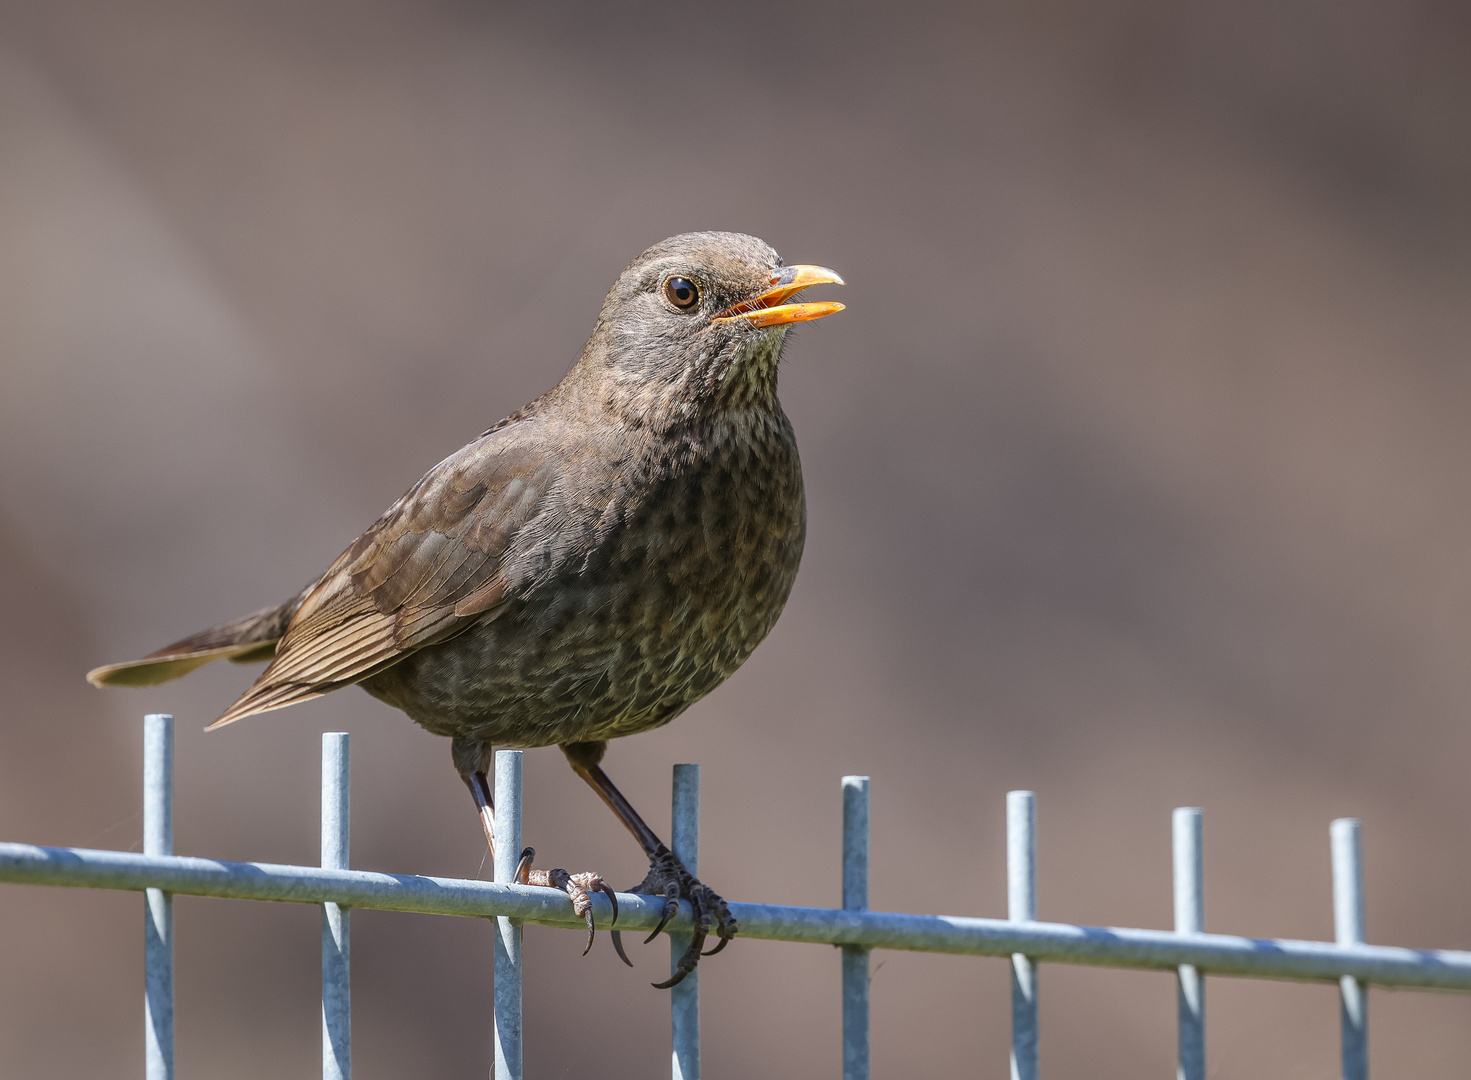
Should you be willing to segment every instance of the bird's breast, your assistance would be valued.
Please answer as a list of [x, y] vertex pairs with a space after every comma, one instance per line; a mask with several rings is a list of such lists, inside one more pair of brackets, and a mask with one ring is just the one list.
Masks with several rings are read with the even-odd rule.
[[597, 504], [582, 508], [586, 530], [560, 568], [499, 615], [450, 640], [408, 657], [368, 686], [432, 730], [507, 745], [531, 746], [617, 737], [666, 723], [733, 673], [773, 627], [793, 586], [805, 539], [805, 506], [800, 465], [790, 423], [780, 415], [712, 427], [629, 455]]

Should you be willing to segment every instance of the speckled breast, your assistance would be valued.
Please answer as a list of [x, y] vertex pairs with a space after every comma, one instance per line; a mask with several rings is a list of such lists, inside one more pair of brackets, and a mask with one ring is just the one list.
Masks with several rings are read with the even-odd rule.
[[778, 412], [734, 429], [706, 433], [698, 445], [666, 446], [642, 482], [614, 494], [601, 519], [614, 522], [591, 549], [501, 612], [448, 641], [420, 650], [363, 683], [370, 693], [400, 708], [428, 730], [503, 746], [528, 747], [616, 738], [665, 724], [733, 673], [774, 626], [793, 585], [805, 540], [805, 506], [795, 438], [786, 417]]

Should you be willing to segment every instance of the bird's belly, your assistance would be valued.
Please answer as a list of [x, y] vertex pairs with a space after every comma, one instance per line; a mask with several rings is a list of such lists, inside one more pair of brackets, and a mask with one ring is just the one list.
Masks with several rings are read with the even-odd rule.
[[673, 521], [645, 521], [609, 547], [599, 565], [562, 575], [454, 638], [419, 651], [362, 683], [371, 693], [400, 708], [430, 731], [505, 746], [531, 747], [619, 737], [665, 724], [732, 674], [767, 634], [782, 610], [795, 577], [805, 534], [799, 472], [794, 497], [780, 499], [774, 512], [746, 513], [723, 505], [717, 517], [723, 528], [690, 531], [684, 518], [700, 509], [686, 505]]

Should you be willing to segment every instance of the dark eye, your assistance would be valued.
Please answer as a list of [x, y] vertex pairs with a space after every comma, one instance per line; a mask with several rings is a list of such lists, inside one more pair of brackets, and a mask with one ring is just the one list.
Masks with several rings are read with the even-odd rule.
[[664, 286], [664, 294], [671, 304], [681, 310], [689, 310], [695, 307], [699, 300], [699, 292], [695, 285], [687, 279], [675, 276], [668, 279]]

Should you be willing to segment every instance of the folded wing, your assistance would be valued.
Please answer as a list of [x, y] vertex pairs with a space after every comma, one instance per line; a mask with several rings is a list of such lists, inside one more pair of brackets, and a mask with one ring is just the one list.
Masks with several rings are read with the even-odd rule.
[[524, 526], [543, 510], [556, 475], [549, 458], [512, 429], [500, 429], [466, 447], [434, 468], [354, 543], [305, 595], [278, 644], [274, 660], [251, 688], [209, 727], [216, 728], [247, 716], [295, 704], [360, 681], [398, 661], [408, 653], [466, 630], [476, 620], [495, 616], [513, 596], [505, 571], [505, 555]]

